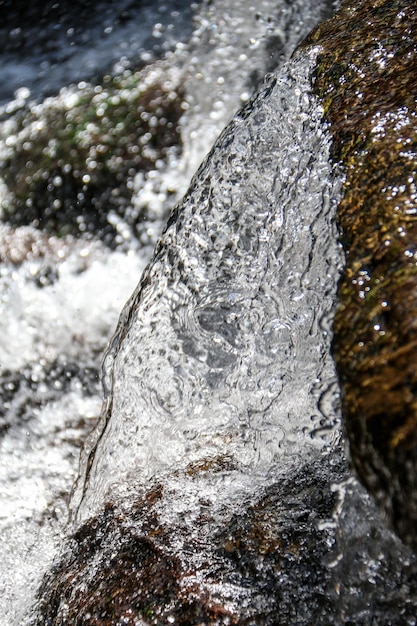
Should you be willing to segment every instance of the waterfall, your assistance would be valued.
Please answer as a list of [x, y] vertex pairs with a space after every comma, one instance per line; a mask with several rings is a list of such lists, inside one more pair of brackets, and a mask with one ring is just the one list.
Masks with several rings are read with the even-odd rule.
[[[324, 624], [415, 624], [416, 559], [387, 528], [378, 510], [350, 471], [344, 453], [339, 391], [330, 350], [336, 289], [343, 261], [335, 220], [345, 172], [331, 161], [331, 135], [323, 120], [323, 106], [311, 90], [319, 47], [292, 51], [314, 25], [334, 11], [336, 3], [275, 0], [251, 3], [213, 0], [148, 8], [136, 40], [133, 16], [100, 21], [95, 12], [85, 32], [106, 34], [88, 48], [74, 34], [74, 53], [64, 49], [56, 66], [30, 80], [32, 64], [22, 67], [26, 80], [10, 102], [3, 92], [0, 116], [0, 312], [1, 383], [0, 548], [1, 625], [134, 624]], [[26, 157], [17, 179], [24, 184], [46, 179], [47, 201], [40, 218], [33, 219], [33, 194], [12, 214], [17, 193], [11, 173], [21, 157], [42, 142], [55, 110], [72, 130], [75, 114], [90, 97], [92, 105], [76, 141], [93, 152], [76, 173], [83, 183], [71, 208], [71, 233], [50, 231], [45, 225], [62, 200], [63, 177], [46, 169], [33, 172], [33, 161]], [[111, 164], [109, 189], [96, 196], [84, 215], [97, 162], [97, 118], [104, 118], [111, 132], [124, 124], [106, 119], [106, 105], [135, 101], [139, 94], [157, 104], [157, 111], [141, 110], [145, 130], [130, 152], [133, 164], [126, 169], [119, 155]], [[53, 160], [59, 142], [48, 136], [42, 153]], [[166, 129], [173, 132], [158, 152], [151, 139]], [[104, 390], [103, 408], [98, 364], [109, 338], [101, 373]], [[87, 76], [80, 75], [79, 59], [89, 59]], [[152, 36], [146, 40], [147, 25], [152, 23]], [[69, 492], [79, 472], [68, 508]]]
[[[332, 3], [278, 2], [267, 1], [255, 8], [247, 3], [209, 2], [193, 5], [193, 24], [188, 3], [164, 3], [164, 11], [144, 4], [144, 15], [124, 10], [126, 3], [96, 5], [90, 14], [63, 13], [61, 4], [41, 15], [34, 4], [19, 11], [13, 6], [1, 24], [4, 48], [0, 116], [0, 184], [1, 230], [0, 238], [1, 388], [3, 407], [0, 414], [1, 438], [0, 493], [2, 508], [0, 522], [2, 536], [0, 581], [1, 623], [22, 625], [40, 580], [60, 546], [66, 523], [68, 494], [77, 472], [79, 449], [99, 414], [101, 398], [98, 370], [100, 355], [113, 331], [120, 311], [142, 272], [171, 206], [186, 191], [190, 177], [224, 126], [266, 74], [282, 64], [309, 30], [332, 9]], [[99, 230], [92, 239], [55, 236], [23, 220], [31, 204], [26, 204], [17, 227], [9, 224], [8, 210], [15, 192], [2, 181], [10, 166], [17, 162], [17, 150], [40, 146], [43, 129], [56, 129], [53, 112], [70, 112], [81, 98], [105, 95], [105, 89], [95, 92], [97, 76], [113, 74], [128, 82], [137, 62], [149, 65], [149, 76], [174, 91], [181, 82], [187, 90], [181, 127], [182, 153], [145, 172], [140, 171], [129, 181], [133, 215], [147, 215], [138, 238], [123, 218], [111, 213], [99, 222], [114, 229], [120, 247], [112, 251], [101, 244]], [[51, 189], [60, 179], [51, 174]], [[20, 180], [25, 184], [31, 175], [27, 172]]]
[[86, 451], [87, 476], [80, 511], [80, 520], [92, 515], [118, 492], [134, 492], [149, 481], [208, 459], [227, 458], [239, 471], [238, 483], [247, 481], [251, 489], [276, 473], [285, 475], [322, 448], [323, 442], [338, 438], [339, 414], [322, 414], [316, 403], [335, 383], [334, 365], [329, 355], [330, 334], [328, 327], [342, 257], [335, 234], [335, 213], [341, 181], [333, 176], [329, 158], [329, 139], [321, 123], [322, 110], [310, 93], [310, 79], [315, 57], [314, 50], [306, 57], [297, 55], [276, 77], [269, 76], [261, 90], [237, 115], [222, 134], [194, 178], [183, 202], [177, 206], [136, 291], [124, 310], [104, 363], [104, 378], [107, 396], [103, 415]]

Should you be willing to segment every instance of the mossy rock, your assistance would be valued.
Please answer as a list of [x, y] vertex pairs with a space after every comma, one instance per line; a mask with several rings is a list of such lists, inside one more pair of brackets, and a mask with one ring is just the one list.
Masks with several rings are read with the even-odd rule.
[[338, 290], [340, 303], [335, 314], [333, 349], [341, 385], [345, 429], [349, 440], [352, 461], [360, 478], [385, 511], [398, 534], [417, 550], [417, 101], [417, 13], [412, 0], [361, 0], [354, 2], [345, 1], [333, 18], [321, 24], [303, 45], [320, 45], [314, 88], [322, 100], [333, 137], [333, 157], [345, 169], [344, 195], [338, 209], [338, 219], [347, 261]]
[[40, 103], [31, 103], [16, 113], [3, 127], [4, 156], [0, 164], [0, 176], [6, 184], [9, 192], [6, 204], [2, 207], [3, 219], [14, 226], [30, 225], [56, 235], [95, 235], [111, 245], [115, 242], [117, 229], [113, 224], [112, 214], [121, 217], [133, 230], [143, 216], [134, 212], [130, 202], [135, 174], [157, 168], [174, 152], [178, 154], [181, 149], [181, 138], [178, 122], [183, 111], [181, 86], [160, 67], [155, 66], [151, 69], [136, 72], [126, 71], [120, 76], [105, 76], [100, 85], [83, 84], [63, 90], [58, 97], [48, 98]]

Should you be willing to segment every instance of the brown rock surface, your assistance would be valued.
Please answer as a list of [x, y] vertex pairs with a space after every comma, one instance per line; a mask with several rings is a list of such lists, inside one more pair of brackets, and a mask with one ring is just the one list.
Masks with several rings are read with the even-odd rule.
[[334, 138], [333, 155], [343, 165], [346, 175], [343, 199], [337, 212], [346, 256], [346, 265], [339, 286], [340, 303], [335, 317], [333, 347], [342, 389], [345, 429], [349, 438], [352, 461], [361, 479], [385, 511], [397, 532], [408, 543], [417, 548], [417, 190], [416, 186], [417, 160], [417, 15], [414, 2], [408, 0], [344, 2], [336, 15], [316, 29], [307, 41], [321, 46], [314, 88], [322, 99]]

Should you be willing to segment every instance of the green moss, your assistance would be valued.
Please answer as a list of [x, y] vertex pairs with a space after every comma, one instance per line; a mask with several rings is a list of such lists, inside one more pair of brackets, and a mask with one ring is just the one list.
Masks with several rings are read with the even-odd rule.
[[63, 91], [56, 98], [49, 98], [41, 103], [31, 103], [9, 120], [3, 131], [4, 157], [0, 164], [0, 174], [9, 189], [9, 203], [3, 207], [3, 218], [13, 225], [30, 225], [60, 236], [94, 233], [111, 243], [116, 233], [108, 218], [110, 211], [122, 216], [132, 226], [141, 217], [134, 214], [129, 206], [135, 173], [154, 169], [174, 151], [179, 151], [181, 143], [178, 121], [182, 113], [181, 87], [160, 68], [153, 67], [150, 71], [125, 72], [123, 76], [105, 76], [100, 85], [83, 84]]
[[346, 175], [343, 198], [337, 210], [341, 236], [346, 254], [346, 264], [338, 290], [340, 303], [335, 316], [333, 349], [341, 385], [345, 427], [350, 443], [352, 461], [361, 479], [385, 510], [400, 535], [417, 549], [417, 186], [417, 14], [414, 1], [406, 0], [361, 0], [356, 2], [344, 1], [334, 17], [318, 27], [303, 45], [321, 45], [313, 87], [323, 102], [325, 117], [330, 123], [333, 139], [333, 158], [344, 166]]

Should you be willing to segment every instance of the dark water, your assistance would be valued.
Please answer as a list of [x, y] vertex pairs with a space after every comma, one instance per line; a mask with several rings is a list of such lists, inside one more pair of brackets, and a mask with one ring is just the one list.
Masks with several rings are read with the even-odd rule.
[[121, 68], [142, 66], [158, 59], [180, 42], [188, 42], [193, 29], [193, 9], [199, 4], [190, 0], [167, 0], [162, 2], [122, 0], [116, 2], [109, 0], [90, 2], [60, 0], [56, 2], [50, 1], [18, 2], [3, 0], [0, 4], [0, 54], [1, 62], [0, 85], [0, 105], [10, 100], [16, 90], [23, 87], [29, 89], [34, 98], [57, 92], [63, 86], [74, 82], [97, 79], [107, 72], [114, 73], [114, 65], [119, 64]]

